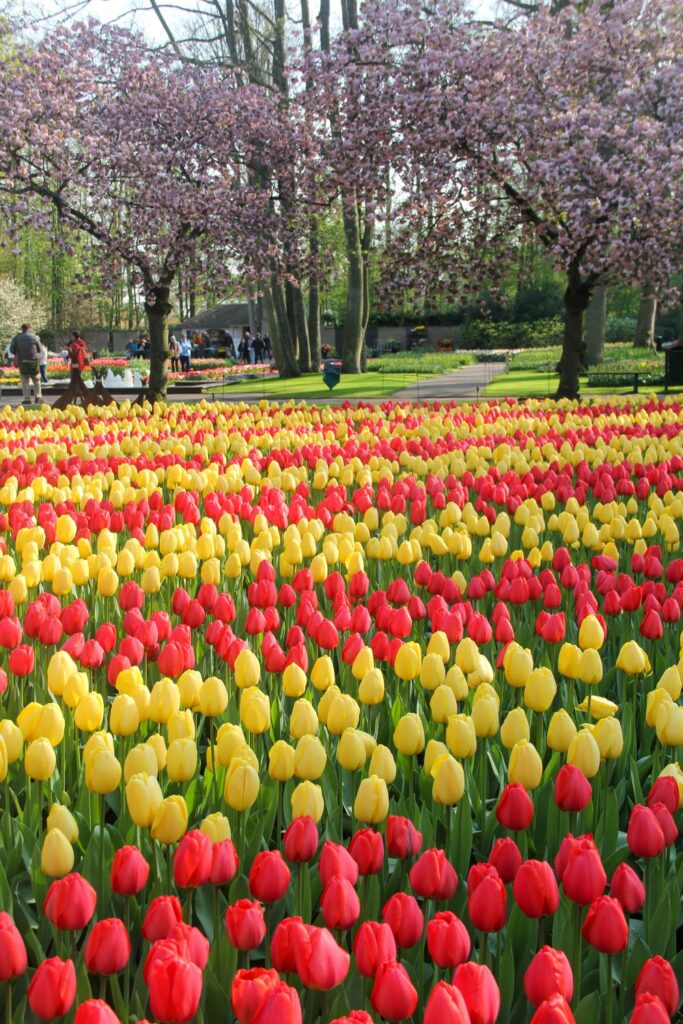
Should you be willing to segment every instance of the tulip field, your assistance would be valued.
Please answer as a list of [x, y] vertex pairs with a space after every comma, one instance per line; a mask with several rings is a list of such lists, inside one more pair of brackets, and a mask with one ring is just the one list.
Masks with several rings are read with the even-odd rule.
[[260, 1024], [495, 1024], [663, 1024], [681, 1019], [679, 986], [683, 983], [683, 851], [679, 837], [682, 801], [683, 401], [642, 397], [587, 405], [541, 402], [464, 405], [125, 405], [91, 409], [0, 411], [0, 993], [5, 1022]]

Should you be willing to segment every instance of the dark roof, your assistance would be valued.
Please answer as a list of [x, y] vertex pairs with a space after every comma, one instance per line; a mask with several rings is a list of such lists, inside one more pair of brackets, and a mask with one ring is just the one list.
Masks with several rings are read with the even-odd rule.
[[175, 329], [190, 331], [199, 330], [220, 330], [235, 327], [244, 327], [249, 325], [249, 309], [247, 303], [220, 303], [176, 325]]

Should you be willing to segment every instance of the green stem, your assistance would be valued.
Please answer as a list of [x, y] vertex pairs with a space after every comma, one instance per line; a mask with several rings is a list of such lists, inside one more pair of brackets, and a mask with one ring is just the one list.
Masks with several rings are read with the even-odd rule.
[[606, 1024], [612, 1024], [613, 1016], [613, 1004], [612, 981], [612, 956], [607, 953], [606, 958], [607, 981], [606, 988]]
[[105, 815], [105, 798], [102, 794], [99, 798], [99, 821], [100, 835], [99, 858], [99, 893], [98, 895], [101, 900], [104, 898], [105, 888], [105, 827], [104, 823]]
[[573, 951], [574, 999], [574, 1005], [577, 1006], [580, 1001], [581, 995], [581, 954], [582, 926], [583, 908], [578, 904], [572, 905], [573, 929]]
[[482, 852], [486, 852], [484, 848], [484, 833], [486, 817], [487, 791], [487, 752], [486, 737], [481, 739], [481, 753], [479, 769], [480, 771], [480, 799], [481, 803], [480, 812], [480, 825]]
[[5, 1024], [13, 1024], [12, 997], [12, 988], [11, 983], [9, 980], [6, 984], [5, 1011]]

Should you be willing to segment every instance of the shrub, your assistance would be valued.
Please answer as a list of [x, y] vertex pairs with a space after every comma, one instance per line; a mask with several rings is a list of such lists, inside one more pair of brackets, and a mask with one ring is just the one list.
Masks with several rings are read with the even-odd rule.
[[563, 325], [560, 317], [528, 323], [493, 322], [489, 320], [474, 321], [464, 326], [459, 343], [462, 349], [500, 349], [537, 348], [560, 344], [562, 340]]

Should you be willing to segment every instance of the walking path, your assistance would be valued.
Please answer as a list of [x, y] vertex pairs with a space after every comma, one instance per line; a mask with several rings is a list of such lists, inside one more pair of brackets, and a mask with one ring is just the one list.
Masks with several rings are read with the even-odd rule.
[[[382, 402], [388, 400], [418, 402], [447, 401], [467, 401], [481, 398], [487, 384], [505, 370], [505, 362], [475, 364], [440, 375], [426, 375], [417, 379], [415, 384], [382, 397], [368, 398], [361, 395], [357, 399], [345, 397], [335, 397], [334, 391], [312, 400], [312, 404], [338, 405], [346, 401]], [[252, 382], [244, 382], [244, 390], [237, 384], [230, 386], [226, 391], [203, 394], [200, 390], [182, 391], [174, 388], [168, 395], [168, 403], [195, 403], [206, 399], [221, 402], [240, 402], [257, 403], [264, 399], [278, 401], [277, 392], [271, 392], [265, 395], [263, 391], [248, 390]], [[0, 398], [0, 407], [5, 406], [15, 407], [21, 404], [21, 395], [18, 389], [12, 389], [15, 393], [3, 393]], [[295, 395], [288, 393], [284, 400], [288, 402], [295, 402], [301, 400]], [[48, 404], [53, 405], [54, 397], [46, 395]]]

